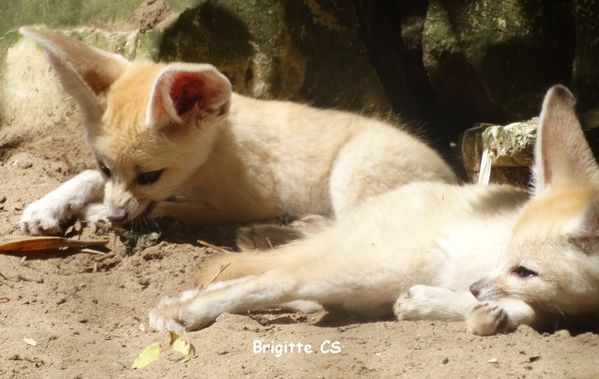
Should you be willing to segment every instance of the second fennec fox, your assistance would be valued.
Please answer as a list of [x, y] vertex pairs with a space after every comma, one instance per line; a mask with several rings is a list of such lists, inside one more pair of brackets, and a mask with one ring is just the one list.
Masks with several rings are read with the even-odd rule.
[[[335, 306], [367, 316], [376, 316], [394, 312], [399, 319], [466, 320], [469, 330], [484, 335], [510, 331], [521, 323], [537, 327], [552, 326], [557, 317], [599, 316], [599, 168], [585, 139], [574, 111], [574, 97], [564, 86], [556, 86], [549, 90], [543, 104], [535, 149], [534, 188], [530, 199], [517, 189], [506, 186], [462, 186], [440, 183], [413, 183], [370, 199], [323, 232], [266, 253], [229, 254], [213, 260], [202, 268], [197, 289], [188, 291], [176, 297], [163, 299], [150, 314], [150, 325], [156, 329], [195, 329], [207, 326], [221, 313], [262, 309], [301, 299], [315, 301], [325, 306]], [[215, 284], [209, 282], [222, 267], [226, 267]]]
[[171, 215], [193, 224], [216, 224], [266, 219], [288, 214], [299, 216], [314, 214], [336, 216], [353, 208], [364, 199], [410, 182], [424, 180], [455, 182], [455, 175], [437, 153], [417, 139], [387, 124], [345, 112], [322, 110], [288, 102], [257, 100], [232, 93], [229, 81], [213, 66], [206, 64], [131, 62], [120, 56], [102, 51], [55, 32], [24, 27], [19, 31], [41, 45], [66, 90], [77, 101], [83, 115], [87, 139], [97, 160], [99, 169], [83, 172], [25, 209], [20, 222], [23, 231], [30, 234], [59, 234], [67, 222], [75, 216], [91, 221], [106, 218], [117, 224], [143, 216]]

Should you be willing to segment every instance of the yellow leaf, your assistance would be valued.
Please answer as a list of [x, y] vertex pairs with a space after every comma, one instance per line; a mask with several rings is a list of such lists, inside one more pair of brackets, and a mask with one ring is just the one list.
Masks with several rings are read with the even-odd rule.
[[170, 331], [170, 344], [172, 349], [180, 353], [184, 356], [184, 362], [190, 360], [195, 351], [194, 346], [189, 343], [185, 341], [176, 333]]
[[145, 367], [154, 361], [158, 359], [160, 352], [160, 343], [154, 343], [147, 346], [136, 358], [133, 364], [132, 368], [136, 369]]

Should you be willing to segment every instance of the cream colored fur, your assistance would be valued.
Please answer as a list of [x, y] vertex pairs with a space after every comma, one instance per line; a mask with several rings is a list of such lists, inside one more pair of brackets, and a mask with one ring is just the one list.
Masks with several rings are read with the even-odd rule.
[[[154, 329], [191, 330], [208, 326], [221, 313], [265, 309], [296, 300], [315, 301], [327, 307], [339, 307], [367, 316], [377, 316], [393, 312], [401, 320], [465, 320], [470, 332], [483, 335], [509, 331], [521, 324], [543, 327], [559, 318], [599, 313], [599, 170], [587, 144], [573, 110], [574, 98], [564, 86], [556, 86], [549, 90], [544, 101], [535, 156], [535, 186], [532, 198], [509, 186], [460, 186], [442, 183], [413, 183], [369, 199], [322, 232], [266, 253], [223, 255], [208, 263], [202, 270], [198, 288], [171, 298], [164, 298], [150, 313], [150, 324]], [[225, 268], [216, 283], [209, 282], [221, 268]]]
[[[170, 215], [195, 224], [231, 223], [267, 219], [287, 214], [299, 216], [314, 214], [338, 216], [354, 208], [364, 199], [414, 181], [456, 181], [454, 174], [438, 154], [414, 137], [385, 123], [345, 112], [317, 109], [289, 102], [257, 100], [232, 93], [229, 81], [211, 65], [201, 64], [130, 62], [119, 56], [100, 51], [52, 31], [22, 28], [20, 33], [40, 43], [67, 91], [78, 101], [85, 119], [87, 140], [106, 174], [83, 173], [27, 207], [21, 218], [22, 231], [32, 234], [58, 234], [72, 217], [86, 217], [92, 221], [107, 218], [116, 223], [128, 221], [138, 217]], [[159, 179], [150, 184], [139, 184], [141, 174], [161, 171]], [[84, 188], [92, 188], [97, 191], [80, 191]]]

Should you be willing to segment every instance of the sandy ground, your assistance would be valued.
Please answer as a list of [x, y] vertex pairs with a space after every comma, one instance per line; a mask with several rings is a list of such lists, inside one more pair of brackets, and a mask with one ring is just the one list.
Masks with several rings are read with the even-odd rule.
[[[369, 322], [323, 314], [302, 315], [277, 312], [249, 315], [222, 315], [213, 326], [188, 335], [196, 349], [196, 356], [184, 364], [174, 352], [166, 353], [148, 367], [137, 370], [131, 368], [134, 359], [148, 344], [162, 341], [166, 335], [147, 331], [147, 312], [162, 295], [175, 293], [191, 286], [191, 274], [209, 252], [195, 243], [197, 238], [218, 240], [210, 231], [187, 231], [176, 225], [164, 231], [161, 243], [142, 251], [128, 255], [122, 242], [111, 233], [108, 255], [63, 252], [59, 254], [19, 255], [0, 254], [0, 378], [62, 378], [141, 377], [145, 378], [248, 377], [441, 377], [599, 377], [599, 335], [588, 332], [573, 336], [565, 331], [549, 334], [540, 334], [526, 326], [511, 334], [483, 338], [467, 334], [462, 323], [377, 321]], [[84, 143], [76, 113], [65, 118], [56, 118], [25, 125], [16, 120], [0, 127], [0, 236], [19, 235], [17, 224], [22, 208], [83, 168], [92, 166], [91, 158]], [[253, 352], [254, 342], [312, 344], [313, 353], [291, 353], [280, 356]], [[320, 345], [327, 342], [339, 342], [341, 352], [320, 351]], [[24, 338], [36, 341], [36, 346], [26, 343]]]

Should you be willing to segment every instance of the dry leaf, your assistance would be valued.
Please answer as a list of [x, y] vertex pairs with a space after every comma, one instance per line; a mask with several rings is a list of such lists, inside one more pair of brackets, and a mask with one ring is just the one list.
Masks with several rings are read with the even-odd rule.
[[145, 367], [159, 358], [160, 352], [160, 343], [154, 343], [147, 346], [136, 358], [132, 366], [133, 369], [137, 369]]
[[191, 343], [184, 341], [184, 339], [176, 333], [171, 331], [170, 334], [170, 345], [172, 349], [180, 353], [184, 356], [183, 358], [183, 362], [189, 361], [195, 354], [195, 349]]
[[[185, 340], [175, 332], [169, 332], [168, 339], [163, 340], [163, 347], [166, 349], [170, 348], [183, 355], [181, 362], [188, 362], [195, 354], [195, 349], [193, 345]], [[145, 348], [136, 358], [132, 367], [135, 369], [145, 367], [159, 358], [161, 351], [161, 343], [152, 343]]]
[[110, 241], [106, 239], [100, 240], [82, 240], [70, 239], [62, 237], [32, 236], [20, 237], [0, 242], [0, 252], [16, 253], [21, 252], [33, 252], [58, 250], [66, 248], [83, 248], [93, 246], [104, 246]]

